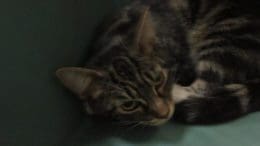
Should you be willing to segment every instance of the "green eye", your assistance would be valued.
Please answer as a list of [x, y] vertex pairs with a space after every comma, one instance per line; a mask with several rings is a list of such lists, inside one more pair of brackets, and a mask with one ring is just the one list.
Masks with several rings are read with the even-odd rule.
[[136, 110], [134, 109], [138, 108], [139, 104], [137, 102], [133, 101], [129, 101], [124, 103], [121, 105], [121, 108], [125, 111], [129, 111], [127, 112], [131, 111]]

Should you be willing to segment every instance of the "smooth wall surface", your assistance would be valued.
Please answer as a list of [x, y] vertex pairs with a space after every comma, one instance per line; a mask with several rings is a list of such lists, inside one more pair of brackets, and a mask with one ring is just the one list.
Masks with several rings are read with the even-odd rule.
[[75, 130], [80, 126], [81, 116], [78, 102], [74, 99], [72, 95], [63, 88], [56, 79], [54, 73], [57, 68], [63, 66], [69, 66], [81, 64], [85, 60], [86, 47], [92, 35], [93, 30], [105, 14], [112, 9], [112, 0], [4, 0], [0, 2], [0, 51], [1, 49], [0, 58], [0, 92], [0, 146], [48, 146], [57, 145], [72, 135]]

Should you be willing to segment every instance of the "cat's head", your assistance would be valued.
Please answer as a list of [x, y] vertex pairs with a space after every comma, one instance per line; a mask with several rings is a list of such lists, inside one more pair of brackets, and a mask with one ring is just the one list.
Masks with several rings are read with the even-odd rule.
[[108, 117], [127, 123], [137, 123], [147, 125], [159, 125], [164, 123], [170, 119], [174, 111], [174, 104], [171, 98], [164, 94], [164, 89], [167, 79], [167, 73], [159, 64], [151, 60], [142, 58], [136, 59], [128, 57], [118, 57], [113, 60], [112, 65], [106, 70], [98, 70], [83, 68], [67, 67], [69, 68], [62, 68], [57, 71], [57, 76], [65, 86], [77, 95], [83, 103], [85, 109], [88, 114]]

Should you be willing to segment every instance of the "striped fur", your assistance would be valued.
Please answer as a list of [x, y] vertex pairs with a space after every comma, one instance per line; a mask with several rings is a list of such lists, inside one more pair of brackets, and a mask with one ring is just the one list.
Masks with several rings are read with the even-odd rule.
[[[89, 52], [86, 68], [104, 72], [106, 76], [99, 84], [103, 86], [102, 93], [98, 99], [87, 98], [88, 108], [91, 112], [100, 111], [99, 114], [125, 121], [136, 122], [140, 124], [155, 125], [165, 123], [172, 115], [175, 108], [173, 118], [183, 122], [200, 124], [224, 122], [237, 118], [248, 113], [260, 110], [260, 96], [259, 92], [260, 82], [260, 10], [258, 10], [260, 3], [256, 0], [248, 2], [240, 0], [135, 0], [121, 10], [99, 30], [98, 37]], [[121, 110], [117, 110], [117, 101], [121, 106], [125, 101], [134, 100], [143, 106], [133, 112], [126, 114]], [[119, 99], [111, 96], [115, 92], [128, 99]]]

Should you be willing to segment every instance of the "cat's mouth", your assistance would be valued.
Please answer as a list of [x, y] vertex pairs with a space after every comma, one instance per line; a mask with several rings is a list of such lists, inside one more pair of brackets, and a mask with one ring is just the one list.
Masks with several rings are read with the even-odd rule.
[[167, 118], [163, 119], [154, 119], [149, 121], [143, 122], [140, 124], [151, 126], [157, 126], [165, 124], [169, 119], [165, 119]]

